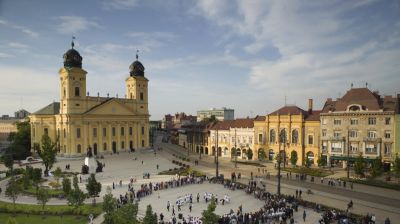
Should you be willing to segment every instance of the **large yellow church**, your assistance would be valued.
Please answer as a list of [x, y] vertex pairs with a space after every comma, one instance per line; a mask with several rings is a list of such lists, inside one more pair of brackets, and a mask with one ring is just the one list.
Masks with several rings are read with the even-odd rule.
[[74, 43], [72, 42], [72, 47], [63, 55], [64, 65], [59, 71], [60, 102], [54, 102], [30, 115], [32, 150], [35, 143], [40, 143], [43, 135], [47, 134], [57, 145], [59, 156], [78, 156], [85, 155], [89, 147], [95, 155], [107, 153], [116, 153], [120, 151], [125, 151], [149, 147], [149, 124], [148, 97], [148, 80], [144, 75], [145, 68], [138, 60], [138, 55], [136, 55], [136, 60], [129, 66], [130, 72], [125, 81], [126, 93], [125, 98], [119, 98], [94, 96], [90, 96], [86, 91], [86, 77], [87, 73], [82, 67], [82, 58], [78, 51], [74, 50]]

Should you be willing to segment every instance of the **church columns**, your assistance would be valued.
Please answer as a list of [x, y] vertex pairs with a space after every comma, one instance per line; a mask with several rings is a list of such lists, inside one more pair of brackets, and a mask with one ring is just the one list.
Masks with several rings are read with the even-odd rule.
[[129, 132], [129, 127], [128, 123], [125, 123], [125, 141], [124, 139], [125, 143], [125, 148], [126, 150], [130, 150], [129, 147], [129, 135], [130, 137]]
[[117, 133], [115, 133], [117, 137], [117, 151], [121, 151], [122, 147], [121, 140], [121, 126], [119, 122], [118, 121], [117, 126], [115, 132]]

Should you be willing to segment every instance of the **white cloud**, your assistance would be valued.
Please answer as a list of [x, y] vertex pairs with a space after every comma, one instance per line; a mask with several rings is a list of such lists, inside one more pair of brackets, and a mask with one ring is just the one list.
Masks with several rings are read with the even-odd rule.
[[24, 26], [18, 25], [5, 20], [0, 20], [0, 24], [3, 25], [7, 26], [20, 31], [29, 35], [30, 36], [35, 38], [39, 36], [39, 33], [32, 30]]
[[17, 49], [25, 49], [29, 48], [29, 46], [21, 43], [14, 42], [10, 42], [8, 45], [9, 47]]
[[106, 9], [110, 9], [127, 10], [137, 6], [138, 4], [138, 0], [106, 0], [104, 1], [103, 2], [103, 7]]
[[131, 32], [127, 34], [127, 36], [132, 37], [136, 44], [138, 49], [143, 52], [149, 52], [153, 49], [164, 45], [167, 43], [172, 42], [178, 37], [173, 33], [169, 32]]
[[80, 31], [86, 30], [92, 27], [97, 28], [103, 28], [96, 22], [88, 19], [84, 17], [76, 16], [59, 16], [61, 17], [56, 18], [62, 22], [57, 26], [57, 30], [59, 33], [66, 34], [74, 34]]
[[0, 58], [13, 58], [16, 56], [11, 54], [5, 53], [0, 52]]

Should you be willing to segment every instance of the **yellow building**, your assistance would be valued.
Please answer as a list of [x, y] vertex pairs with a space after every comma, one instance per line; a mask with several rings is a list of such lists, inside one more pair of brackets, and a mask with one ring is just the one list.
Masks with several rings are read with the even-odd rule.
[[309, 110], [306, 111], [296, 106], [286, 106], [265, 116], [259, 116], [255, 119], [254, 124], [255, 140], [254, 149], [257, 150], [255, 155], [260, 155], [260, 151], [264, 150], [267, 160], [276, 161], [276, 155], [281, 151], [286, 153], [286, 163], [290, 165], [290, 160], [293, 150], [298, 156], [297, 165], [304, 165], [306, 157], [314, 164], [316, 164], [319, 153], [319, 146], [320, 124], [319, 115], [320, 111], [312, 111], [312, 100], [309, 100]]
[[126, 94], [124, 98], [120, 98], [93, 96], [86, 95], [86, 76], [87, 72], [82, 68], [82, 57], [75, 49], [72, 41], [72, 48], [67, 51], [64, 55], [64, 66], [59, 70], [60, 102], [54, 102], [34, 113], [30, 116], [32, 145], [40, 142], [43, 135], [48, 134], [53, 141], [57, 141], [57, 146], [59, 151], [59, 155], [68, 156], [78, 156], [86, 154], [87, 149], [91, 148], [95, 155], [99, 154], [129, 150], [149, 147], [149, 122], [148, 101], [148, 79], [144, 77], [144, 67], [138, 60], [138, 55], [136, 55], [136, 60], [130, 66], [130, 75], [125, 79]]

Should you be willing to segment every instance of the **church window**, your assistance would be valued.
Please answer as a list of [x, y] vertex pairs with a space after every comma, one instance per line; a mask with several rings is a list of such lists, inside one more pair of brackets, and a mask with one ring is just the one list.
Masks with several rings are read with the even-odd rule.
[[32, 128], [32, 134], [34, 138], [35, 136], [35, 127]]
[[270, 132], [270, 142], [272, 143], [276, 141], [275, 137], [276, 138], [275, 130], [272, 129]]
[[132, 136], [133, 134], [133, 128], [131, 127], [129, 127], [129, 135]]
[[93, 128], [93, 137], [97, 137], [97, 128]]
[[79, 128], [77, 128], [77, 130], [76, 134], [77, 138], [80, 138], [81, 136], [81, 129]]
[[81, 153], [81, 145], [79, 143], [77, 146], [77, 153]]
[[141, 129], [142, 135], [144, 135], [145, 129], [143, 126]]
[[308, 143], [309, 145], [313, 145], [313, 137], [314, 136], [310, 135], [308, 137]]
[[60, 129], [58, 127], [57, 132], [57, 138], [61, 137], [60, 136]]
[[296, 129], [292, 131], [292, 144], [297, 144], [298, 142], [298, 132]]
[[80, 92], [79, 87], [75, 87], [75, 96], [80, 96]]
[[112, 136], [115, 137], [116, 133], [115, 127], [112, 127]]
[[121, 136], [124, 136], [124, 127], [121, 127]]
[[145, 141], [143, 139], [142, 141], [142, 147], [146, 146], [145, 145]]
[[65, 139], [66, 137], [66, 129], [64, 127], [63, 131], [63, 135]]
[[125, 149], [124, 141], [122, 141], [121, 144], [121, 148], [124, 149]]
[[47, 135], [48, 135], [48, 128], [44, 128], [44, 134]]
[[103, 150], [106, 151], [107, 149], [107, 143], [104, 143], [103, 146]]
[[105, 128], [103, 128], [103, 137], [106, 137], [107, 135], [107, 129]]
[[144, 101], [142, 100], [144, 100], [144, 96], [143, 92], [140, 92], [140, 100]]

